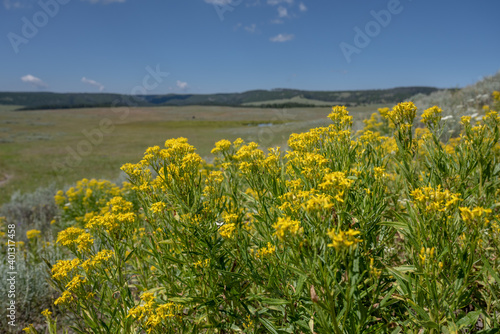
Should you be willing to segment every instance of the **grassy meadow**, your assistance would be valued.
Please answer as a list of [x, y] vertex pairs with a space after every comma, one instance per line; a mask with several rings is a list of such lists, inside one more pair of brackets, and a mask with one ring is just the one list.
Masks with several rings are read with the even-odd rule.
[[[245, 103], [242, 105], [247, 106], [259, 106], [267, 104], [276, 104], [291, 103], [295, 103], [312, 104], [316, 106], [328, 106], [329, 102], [318, 100], [310, 99], [299, 96], [294, 96], [294, 97], [287, 99], [280, 99], [264, 101], [252, 102]], [[331, 104], [340, 104], [338, 103], [332, 102]]]
[[[206, 158], [216, 142], [223, 138], [233, 140], [240, 137], [247, 141], [257, 141], [262, 147], [285, 146], [290, 133], [302, 132], [311, 128], [328, 124], [329, 107], [282, 109], [272, 109], [204, 106], [169, 107], [140, 107], [127, 110], [123, 108], [103, 108], [15, 111], [19, 106], [2, 106], [0, 111], [0, 204], [6, 203], [14, 192], [18, 191], [22, 193], [31, 192], [39, 187], [54, 183], [58, 187], [63, 187], [83, 178], [97, 178], [116, 179], [119, 175], [117, 171], [122, 164], [139, 160], [146, 148], [155, 145], [161, 145], [169, 138], [186, 137], [197, 149], [197, 153]], [[383, 105], [369, 105], [349, 108], [354, 118], [354, 129], [362, 128], [362, 121]], [[100, 130], [101, 120], [107, 120], [106, 127]], [[76, 156], [70, 152], [78, 152], [79, 144], [82, 153]], [[82, 131], [93, 134], [87, 138]], [[103, 134], [101, 139], [96, 130]]]

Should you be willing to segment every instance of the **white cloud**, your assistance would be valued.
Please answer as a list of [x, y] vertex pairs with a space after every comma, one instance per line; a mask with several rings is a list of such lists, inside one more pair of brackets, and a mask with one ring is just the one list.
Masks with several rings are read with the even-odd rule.
[[270, 38], [270, 41], [275, 42], [284, 42], [288, 41], [293, 40], [295, 36], [292, 34], [277, 34], [279, 35]]
[[100, 92], [102, 92], [105, 88], [102, 84], [96, 81], [89, 79], [88, 79], [85, 77], [84, 77], [80, 80], [84, 83], [94, 86], [98, 87]]
[[307, 11], [307, 7], [301, 2], [299, 5], [299, 10], [303, 12]]
[[272, 20], [271, 23], [272, 24], [283, 24], [284, 22], [283, 20], [279, 19], [274, 19], [276, 20]]
[[21, 78], [22, 81], [28, 83], [29, 83], [33, 86], [37, 87], [38, 88], [47, 88], [48, 86], [47, 84], [43, 82], [40, 78], [38, 78], [30, 74], [29, 74], [22, 77]]
[[292, 5], [294, 1], [295, 0], [267, 0], [267, 3], [270, 5], [277, 5], [281, 3], [286, 3], [290, 5]]
[[244, 29], [249, 32], [252, 33], [254, 33], [256, 30], [256, 24], [252, 24], [249, 26], [245, 26]]
[[5, 8], [6, 9], [8, 10], [12, 8], [22, 8], [31, 7], [31, 5], [29, 4], [24, 3], [21, 1], [15, 1], [7, 0], [3, 0], [3, 4]]
[[188, 88], [188, 84], [187, 82], [183, 82], [179, 80], [177, 80], [176, 84], [178, 88], [182, 90], [186, 90]]
[[222, 6], [231, 4], [232, 2], [232, 0], [204, 0], [205, 2], [209, 4]]
[[285, 7], [281, 6], [279, 7], [278, 8], [278, 14], [280, 18], [287, 17], [288, 17], [288, 11]]

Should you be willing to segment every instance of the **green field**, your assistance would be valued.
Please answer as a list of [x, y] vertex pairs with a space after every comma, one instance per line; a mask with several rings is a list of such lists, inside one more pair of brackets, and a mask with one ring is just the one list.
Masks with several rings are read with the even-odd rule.
[[[116, 179], [120, 173], [119, 168], [124, 162], [138, 162], [147, 147], [154, 145], [162, 145], [166, 139], [185, 136], [203, 158], [210, 160], [210, 152], [215, 142], [224, 138], [231, 140], [240, 137], [247, 141], [257, 141], [262, 147], [285, 146], [290, 133], [306, 131], [312, 127], [323, 126], [329, 124], [327, 117], [331, 109], [327, 107], [284, 109], [271, 109], [204, 106], [169, 107], [144, 107], [127, 109], [121, 108], [63, 109], [55, 110], [13, 111], [19, 106], [0, 106], [0, 204], [7, 202], [15, 191], [30, 192], [39, 187], [54, 183], [59, 187], [63, 187], [83, 178], [101, 178]], [[377, 110], [380, 105], [349, 108], [354, 118], [354, 129], [359, 129], [362, 125], [362, 120]]]
[[242, 105], [247, 106], [252, 106], [256, 107], [268, 104], [276, 104], [293, 103], [306, 104], [318, 106], [328, 106], [332, 104], [330, 102], [305, 98], [301, 96], [294, 96], [294, 97], [287, 99], [282, 99], [263, 101], [245, 103]]

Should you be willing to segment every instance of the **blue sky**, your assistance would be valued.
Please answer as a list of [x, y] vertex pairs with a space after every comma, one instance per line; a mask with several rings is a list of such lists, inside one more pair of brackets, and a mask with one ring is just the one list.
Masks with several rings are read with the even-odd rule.
[[309, 90], [335, 90], [372, 89], [422, 85], [441, 87], [460, 87], [471, 84], [500, 70], [500, 0], [467, 1], [391, 0], [162, 0], [0, 0], [0, 91], [108, 92], [129, 94], [143, 90], [149, 94], [238, 92], [254, 89], [293, 88]]

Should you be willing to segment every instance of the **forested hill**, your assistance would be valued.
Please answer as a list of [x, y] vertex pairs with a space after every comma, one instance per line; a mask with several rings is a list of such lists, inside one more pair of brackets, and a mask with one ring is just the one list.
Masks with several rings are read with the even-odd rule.
[[0, 92], [0, 105], [10, 105], [23, 106], [19, 109], [51, 109], [72, 108], [107, 107], [124, 105], [135, 106], [174, 106], [197, 105], [244, 106], [267, 107], [326, 106], [336, 104], [355, 105], [377, 103], [395, 103], [403, 101], [417, 94], [429, 94], [439, 89], [431, 87], [399, 87], [390, 89], [347, 91], [309, 91], [290, 89], [254, 90], [241, 93], [203, 94], [177, 94], [155, 95], [129, 95], [98, 93], [61, 93], [39, 92]]

